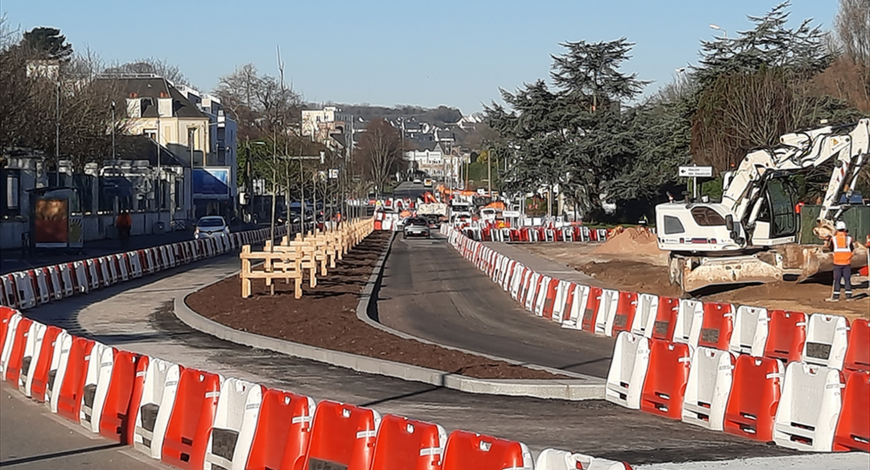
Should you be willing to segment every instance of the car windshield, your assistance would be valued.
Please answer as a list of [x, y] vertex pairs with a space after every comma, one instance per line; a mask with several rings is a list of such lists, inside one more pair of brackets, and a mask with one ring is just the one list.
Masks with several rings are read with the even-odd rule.
[[223, 218], [219, 217], [208, 217], [200, 219], [197, 225], [200, 227], [221, 227], [225, 225]]
[[423, 225], [427, 227], [428, 223], [425, 219], [419, 218], [413, 218], [408, 220], [407, 225]]

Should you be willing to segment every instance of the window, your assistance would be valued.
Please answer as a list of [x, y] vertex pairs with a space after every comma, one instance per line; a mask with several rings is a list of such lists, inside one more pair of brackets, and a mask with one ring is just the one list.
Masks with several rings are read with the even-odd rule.
[[144, 129], [143, 132], [144, 135], [149, 138], [156, 141], [157, 139], [157, 129]]
[[726, 225], [725, 219], [717, 212], [711, 208], [707, 207], [696, 207], [691, 210], [691, 213], [696, 223], [700, 226], [717, 226]]
[[669, 216], [664, 216], [664, 233], [667, 235], [684, 233], [684, 228], [681, 222], [677, 217]]

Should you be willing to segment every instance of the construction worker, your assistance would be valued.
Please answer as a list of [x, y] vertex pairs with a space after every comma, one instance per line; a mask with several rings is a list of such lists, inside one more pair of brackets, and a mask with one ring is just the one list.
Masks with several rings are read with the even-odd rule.
[[833, 252], [833, 260], [834, 268], [833, 272], [834, 280], [832, 297], [828, 300], [834, 302], [839, 300], [840, 292], [840, 279], [843, 278], [844, 283], [846, 300], [852, 300], [851, 277], [851, 263], [852, 253], [855, 248], [855, 243], [852, 238], [848, 235], [848, 230], [844, 221], [837, 221], [835, 227], [837, 231], [835, 235], [827, 240], [826, 246], [830, 246]]

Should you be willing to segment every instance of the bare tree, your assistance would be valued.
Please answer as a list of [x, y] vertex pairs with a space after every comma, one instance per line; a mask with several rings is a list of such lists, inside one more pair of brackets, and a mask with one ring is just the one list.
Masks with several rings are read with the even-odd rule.
[[843, 49], [844, 55], [856, 63], [870, 68], [870, 0], [840, 0], [840, 8], [834, 23], [836, 34]]
[[355, 154], [369, 180], [381, 191], [389, 180], [391, 174], [402, 170], [403, 162], [402, 156], [403, 150], [401, 137], [398, 130], [383, 118], [378, 118], [369, 122], [359, 140], [359, 145]]
[[278, 78], [260, 74], [254, 65], [249, 63], [235, 69], [233, 73], [221, 77], [219, 84], [214, 91], [224, 105], [236, 119], [239, 126], [239, 137], [252, 139], [269, 138], [276, 133], [283, 133], [288, 129], [295, 128], [301, 119], [302, 97], [290, 88], [284, 87]]

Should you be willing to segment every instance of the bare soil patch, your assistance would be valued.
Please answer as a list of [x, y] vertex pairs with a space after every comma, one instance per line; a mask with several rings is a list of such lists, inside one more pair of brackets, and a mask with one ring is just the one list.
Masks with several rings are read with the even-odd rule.
[[357, 319], [356, 310], [361, 292], [372, 272], [374, 265], [389, 241], [390, 232], [374, 232], [339, 262], [326, 279], [318, 279], [316, 289], [309, 288], [307, 281], [303, 284], [304, 296], [298, 300], [293, 297], [292, 286], [279, 281], [275, 289], [276, 295], [270, 296], [264, 280], [253, 280], [252, 298], [242, 299], [240, 278], [235, 276], [211, 285], [187, 297], [186, 301], [189, 307], [199, 314], [232, 328], [261, 335], [328, 349], [419, 366], [477, 378], [498, 379], [562, 379], [566, 377], [490, 359], [398, 337], [372, 327]]
[[[601, 245], [569, 243], [555, 243], [521, 244], [515, 245], [532, 253], [569, 266], [595, 278], [616, 289], [648, 293], [674, 297], [681, 297], [680, 289], [669, 284], [666, 263], [668, 257], [653, 244], [655, 251], [651, 250], [649, 240], [641, 240], [635, 253], [629, 250], [631, 238], [627, 231]], [[821, 312], [846, 316], [850, 319], [859, 318], [870, 318], [870, 297], [847, 302], [843, 300], [836, 303], [825, 302], [831, 295], [832, 281], [830, 276], [819, 276], [803, 283], [783, 282], [732, 287], [726, 286], [702, 290], [693, 296], [702, 300], [798, 311], [809, 313]], [[857, 294], [867, 291], [867, 279], [853, 276], [853, 291]]]

